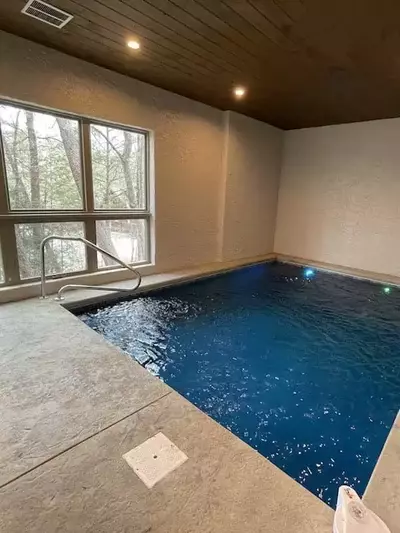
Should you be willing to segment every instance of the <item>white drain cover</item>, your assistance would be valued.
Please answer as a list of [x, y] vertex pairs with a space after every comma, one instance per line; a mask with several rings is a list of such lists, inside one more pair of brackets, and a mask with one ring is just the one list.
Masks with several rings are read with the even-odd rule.
[[164, 434], [160, 432], [128, 452], [122, 456], [129, 465], [148, 488], [151, 488], [168, 474], [184, 463], [188, 458], [185, 454], [174, 445]]

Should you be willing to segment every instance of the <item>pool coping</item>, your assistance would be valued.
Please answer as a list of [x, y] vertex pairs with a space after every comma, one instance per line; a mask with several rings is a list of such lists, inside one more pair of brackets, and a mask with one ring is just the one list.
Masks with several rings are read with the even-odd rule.
[[392, 533], [400, 533], [400, 428], [400, 410], [399, 410], [371, 476], [364, 494], [363, 500], [368, 507], [384, 520]]
[[[317, 269], [332, 273], [373, 282], [396, 286], [400, 287], [400, 277], [387, 274], [380, 274], [370, 271], [329, 263], [321, 262], [273, 252], [255, 257], [223, 262], [216, 262], [203, 265], [199, 267], [191, 267], [169, 271], [162, 273], [152, 273], [143, 276], [140, 288], [136, 291], [125, 293], [97, 291], [94, 296], [93, 291], [82, 289], [72, 291], [65, 293], [65, 300], [60, 305], [73, 312], [77, 309], [82, 309], [86, 306], [91, 307], [102, 303], [106, 304], [146, 292], [174, 285], [191, 282], [196, 280], [220, 275], [230, 271], [262, 263], [277, 261], [284, 263], [306, 266], [311, 266]], [[103, 284], [112, 288], [120, 288], [126, 290], [130, 287], [132, 282], [127, 280]]]
[[[70, 291], [65, 293], [65, 299], [59, 303], [65, 308], [72, 312], [79, 311], [101, 304], [110, 304], [125, 298], [130, 298], [134, 296], [175, 285], [189, 283], [194, 281], [208, 278], [218, 276], [231, 271], [259, 264], [276, 261], [276, 256], [272, 253], [241, 260], [206, 264], [201, 266], [169, 271], [165, 273], [159, 273], [146, 275], [142, 277], [142, 282], [138, 290], [130, 292], [110, 292], [98, 290], [95, 295], [92, 290], [81, 289]], [[125, 280], [103, 285], [112, 288], [119, 288], [127, 291], [132, 286], [132, 281]]]
[[396, 276], [391, 274], [383, 274], [375, 272], [347, 266], [302, 258], [280, 253], [275, 253], [275, 260], [284, 263], [306, 266], [311, 266], [319, 270], [320, 270], [353, 278], [364, 280], [379, 284], [383, 283], [389, 285], [400, 287], [400, 276]]
[[[393, 425], [392, 430], [389, 434], [384, 448], [378, 459], [364, 495], [365, 502], [391, 526], [391, 533], [400, 533], [398, 523], [400, 523], [400, 489], [395, 473], [400, 469], [400, 443], [399, 416]], [[303, 260], [295, 261], [285, 256], [273, 254], [269, 254], [253, 259], [208, 265], [198, 268], [193, 268], [162, 274], [155, 274], [144, 277], [142, 289], [139, 294], [182, 283], [188, 283], [248, 266], [277, 260], [299, 264], [305, 264], [326, 270], [330, 270], [337, 273], [344, 273], [331, 267], [324, 268], [315, 262]], [[107, 304], [125, 297], [125, 293], [101, 293], [94, 295], [89, 291], [76, 291], [70, 293], [60, 307], [64, 307], [68, 310], [74, 311], [83, 307], [97, 305], [101, 303]], [[112, 286], [118, 285], [124, 288], [131, 282], [125, 281]], [[121, 352], [116, 346], [111, 346], [120, 358]], [[27, 301], [32, 304], [39, 303], [36, 298]], [[359, 276], [347, 273], [347, 275], [369, 279], [364, 276]], [[311, 494], [303, 487], [299, 485], [307, 494]], [[4, 305], [18, 306], [18, 303]], [[52, 304], [52, 302], [42, 302], [42, 304]], [[138, 364], [131, 360], [133, 365]], [[258, 453], [251, 449], [254, 454]], [[320, 502], [322, 506], [326, 505]], [[286, 475], [281, 471], [282, 475]]]

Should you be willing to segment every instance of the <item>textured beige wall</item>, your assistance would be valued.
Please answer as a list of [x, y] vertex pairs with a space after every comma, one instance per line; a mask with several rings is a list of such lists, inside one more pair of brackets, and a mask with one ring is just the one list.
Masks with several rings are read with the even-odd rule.
[[398, 242], [400, 231], [400, 119], [391, 119], [344, 125], [315, 128], [285, 132], [283, 162], [281, 174], [274, 252], [392, 275], [400, 275], [400, 248]]
[[[271, 153], [279, 148], [276, 138], [278, 130], [249, 119], [243, 119], [240, 134], [232, 141], [237, 158], [230, 148], [230, 168], [233, 175], [226, 182], [223, 165], [223, 157], [227, 131], [225, 126], [230, 114], [68, 56], [0, 31], [0, 96], [37, 104], [47, 107], [151, 130], [154, 135], [155, 159], [155, 210], [156, 270], [161, 271], [220, 260], [225, 236], [229, 243], [227, 247], [229, 257], [240, 258], [272, 251], [271, 237], [273, 225], [262, 211], [260, 197], [265, 191], [269, 194], [269, 187], [256, 191], [252, 189], [270, 178], [274, 185], [278, 175], [275, 165], [268, 167], [265, 177], [261, 176], [265, 160], [264, 151]], [[228, 183], [228, 215], [225, 220], [226, 236], [221, 225], [224, 218], [225, 190]], [[275, 208], [271, 205], [272, 197], [268, 196], [266, 204], [271, 212]], [[240, 166], [240, 172], [236, 173], [232, 171], [236, 164]], [[231, 211], [237, 203], [241, 213]], [[240, 124], [240, 117], [235, 114], [234, 123]], [[254, 201], [259, 202], [255, 213]], [[262, 157], [261, 167], [256, 159]]]
[[254, 256], [269, 253], [273, 250], [275, 226], [283, 134], [281, 130], [262, 122], [254, 120], [239, 114], [231, 112], [227, 118], [226, 125], [227, 134], [226, 139], [224, 168], [226, 181], [225, 186], [225, 201], [223, 221], [222, 258], [228, 260]]

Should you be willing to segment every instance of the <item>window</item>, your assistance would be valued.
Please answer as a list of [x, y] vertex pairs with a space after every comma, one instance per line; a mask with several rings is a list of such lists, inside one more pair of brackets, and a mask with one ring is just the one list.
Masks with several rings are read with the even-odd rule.
[[[147, 225], [145, 220], [102, 220], [96, 222], [96, 235], [98, 245], [110, 251], [128, 264], [133, 263], [139, 263], [145, 261], [147, 256], [146, 236], [147, 234]], [[117, 264], [102, 254], [98, 253], [98, 262], [100, 267]]]
[[99, 209], [146, 209], [145, 183], [142, 179], [145, 170], [146, 160], [145, 138], [143, 134], [99, 125], [91, 125], [91, 137], [94, 199], [95, 207]]
[[[84, 224], [79, 222], [52, 222], [48, 223], [40, 223], [16, 224], [15, 229], [19, 269], [21, 279], [30, 279], [40, 276], [40, 244], [43, 239], [49, 235], [70, 236], [75, 236], [84, 237]], [[86, 270], [86, 261], [85, 248], [83, 243], [68, 241], [59, 241], [55, 240], [48, 243], [46, 249], [46, 275], [55, 275], [80, 271]]]
[[0, 105], [0, 111], [1, 131], [4, 150], [8, 193], [10, 208], [14, 210], [52, 210], [83, 209], [82, 184], [82, 174], [80, 154], [79, 129], [79, 121], [5, 105]]
[[[40, 242], [47, 236], [52, 235], [85, 237], [130, 265], [149, 262], [149, 241], [150, 213], [148, 199], [148, 133], [132, 129], [111, 125], [22, 106], [0, 102], [0, 285], [10, 285], [35, 280], [40, 276]], [[46, 275], [53, 276], [96, 271], [105, 268], [119, 268], [119, 264], [85, 247], [81, 242], [52, 241], [46, 245]]]

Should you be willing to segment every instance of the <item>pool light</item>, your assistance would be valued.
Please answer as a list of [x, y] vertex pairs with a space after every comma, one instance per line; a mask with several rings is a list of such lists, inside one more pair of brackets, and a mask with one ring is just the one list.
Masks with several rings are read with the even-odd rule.
[[304, 274], [305, 278], [309, 279], [312, 278], [315, 274], [315, 270], [314, 270], [310, 268], [306, 268], [304, 272]]
[[391, 288], [387, 286], [383, 288], [383, 292], [386, 294], [390, 294], [391, 290]]

